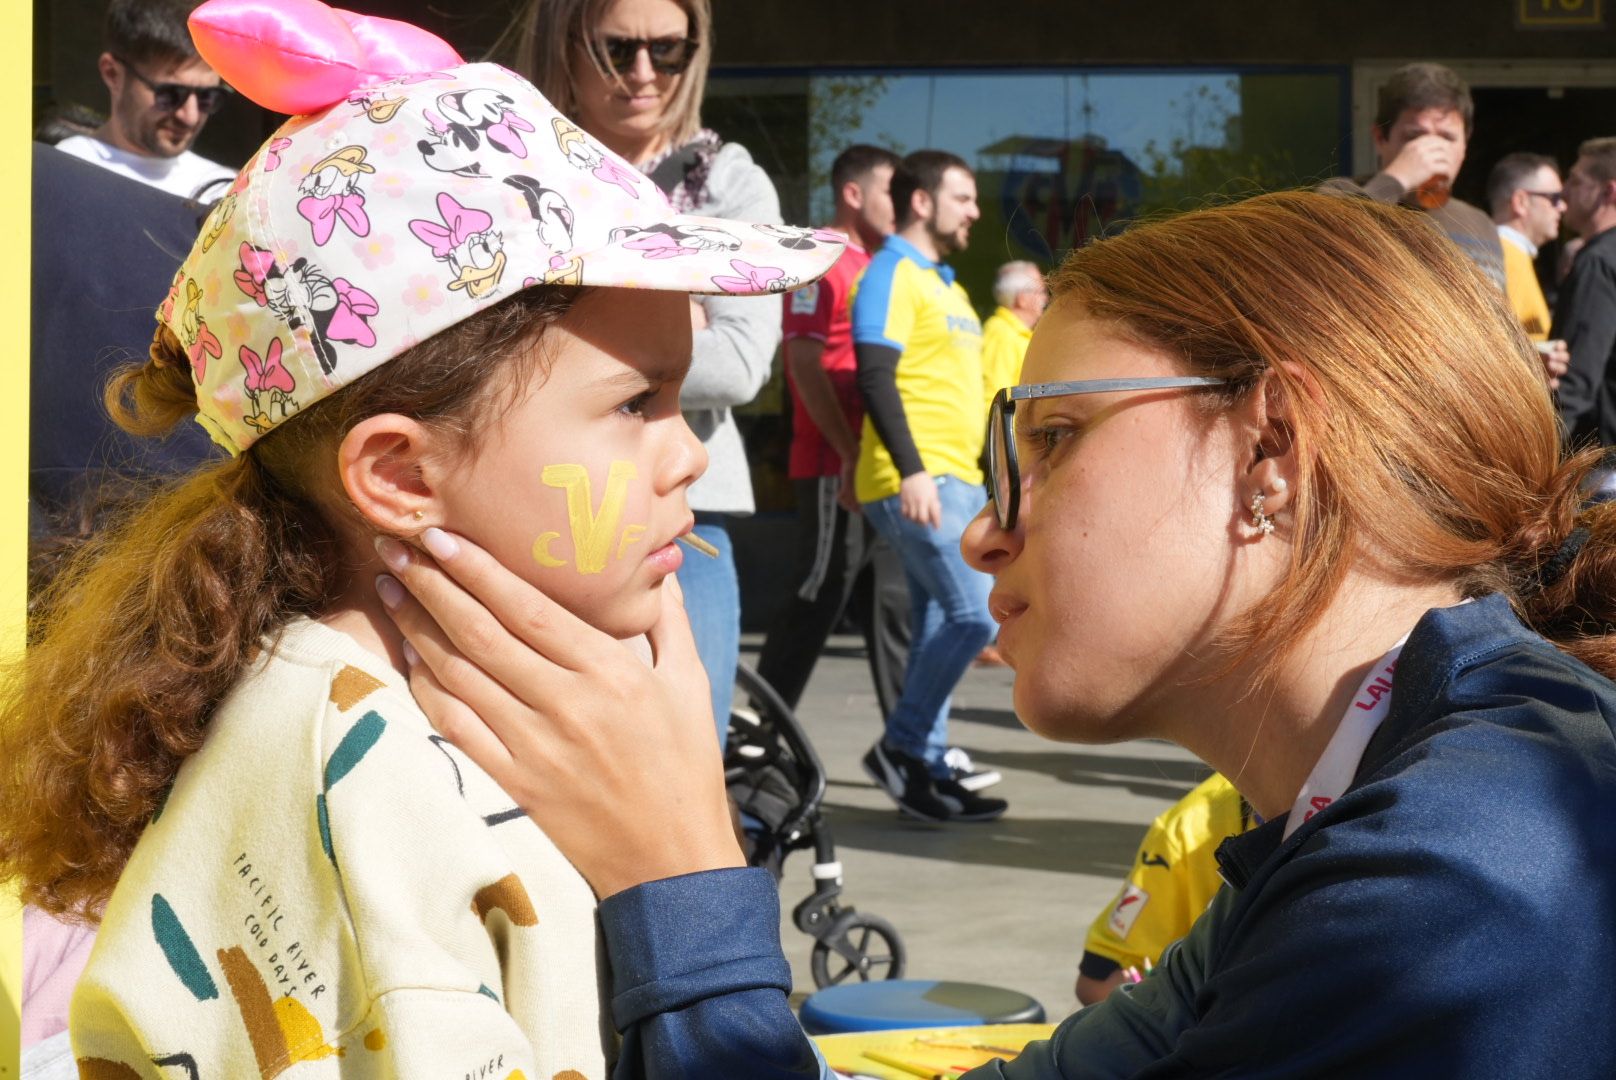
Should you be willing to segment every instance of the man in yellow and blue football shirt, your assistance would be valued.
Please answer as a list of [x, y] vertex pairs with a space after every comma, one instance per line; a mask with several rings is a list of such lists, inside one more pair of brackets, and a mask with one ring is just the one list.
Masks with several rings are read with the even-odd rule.
[[943, 258], [966, 247], [971, 226], [979, 217], [974, 176], [963, 160], [944, 151], [922, 150], [907, 156], [893, 175], [890, 187], [898, 228], [873, 258], [857, 286], [851, 311], [858, 385], [866, 412], [855, 479], [856, 494], [871, 523], [900, 557], [910, 587], [912, 644], [901, 697], [887, 719], [884, 735], [863, 759], [864, 768], [907, 815], [929, 821], [986, 821], [1003, 814], [1006, 802], [977, 793], [986, 780], [948, 762], [947, 718], [952, 690], [996, 628], [986, 609], [991, 578], [966, 566], [959, 548], [962, 532], [984, 503], [979, 462], [986, 428], [980, 321]]
[[997, 271], [993, 290], [997, 308], [984, 324], [982, 354], [985, 395], [989, 405], [999, 389], [1016, 384], [1034, 327], [1048, 303], [1049, 296], [1043, 275], [1035, 263], [1017, 260], [1003, 264]]

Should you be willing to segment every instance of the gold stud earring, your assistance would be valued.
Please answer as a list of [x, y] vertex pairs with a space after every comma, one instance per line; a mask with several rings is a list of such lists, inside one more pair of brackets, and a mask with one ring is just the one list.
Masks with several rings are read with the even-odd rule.
[[412, 514], [413, 519], [418, 522], [424, 520], [424, 514], [422, 510], [418, 509], [415, 509]]
[[1263, 535], [1267, 535], [1273, 532], [1275, 527], [1272, 517], [1264, 513], [1265, 496], [1263, 492], [1259, 491], [1254, 494], [1249, 508], [1251, 517], [1250, 524]]

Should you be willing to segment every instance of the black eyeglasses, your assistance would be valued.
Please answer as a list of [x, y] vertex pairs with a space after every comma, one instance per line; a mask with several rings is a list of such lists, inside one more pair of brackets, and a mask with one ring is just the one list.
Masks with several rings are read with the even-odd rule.
[[1231, 384], [1234, 380], [1215, 377], [1144, 377], [1138, 378], [1072, 381], [1022, 385], [1000, 389], [993, 400], [989, 414], [988, 464], [991, 497], [997, 522], [1001, 529], [1008, 531], [1015, 527], [1019, 509], [1021, 481], [1014, 429], [1014, 414], [1016, 401], [1063, 396], [1136, 390], [1221, 386]]
[[1549, 202], [1552, 206], [1564, 208], [1566, 201], [1565, 195], [1561, 192], [1543, 192], [1526, 189], [1520, 189], [1530, 196], [1541, 198]]
[[593, 39], [594, 51], [601, 61], [619, 76], [629, 74], [636, 64], [639, 51], [643, 48], [648, 51], [651, 67], [657, 73], [670, 75], [683, 73], [694, 60], [700, 42], [694, 37], [633, 38], [604, 35]]
[[211, 115], [219, 111], [225, 104], [232, 90], [226, 86], [199, 87], [178, 83], [157, 83], [142, 73], [130, 62], [114, 54], [114, 59], [124, 66], [130, 74], [152, 91], [156, 107], [165, 112], [175, 112], [183, 107], [192, 95], [196, 97], [199, 111], [206, 115]]

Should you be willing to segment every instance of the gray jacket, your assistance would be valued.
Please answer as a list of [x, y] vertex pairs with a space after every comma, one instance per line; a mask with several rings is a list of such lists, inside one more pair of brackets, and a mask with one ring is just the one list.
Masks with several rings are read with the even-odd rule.
[[[781, 337], [781, 303], [778, 295], [759, 297], [697, 297], [706, 310], [710, 326], [695, 333], [691, 368], [683, 387], [681, 401], [688, 422], [709, 453], [709, 470], [692, 486], [688, 500], [693, 510], [750, 514], [754, 507], [748, 463], [740, 434], [729, 409], [753, 401], [769, 378], [773, 359]], [[742, 145], [727, 142], [713, 158], [706, 186], [707, 200], [692, 209], [694, 214], [778, 225], [782, 220], [775, 186]]]

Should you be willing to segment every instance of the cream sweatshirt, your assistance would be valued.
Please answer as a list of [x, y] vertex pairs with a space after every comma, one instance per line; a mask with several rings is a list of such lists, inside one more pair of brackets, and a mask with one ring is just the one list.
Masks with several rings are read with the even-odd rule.
[[612, 1034], [600, 995], [606, 980], [591, 889], [539, 829], [484, 772], [436, 736], [397, 672], [342, 633], [301, 618], [255, 664], [212, 716], [203, 748], [183, 764], [166, 802], [137, 845], [112, 898], [72, 1006], [70, 1031], [83, 1078], [112, 1078], [430, 1077], [475, 1080], [603, 1080]]

